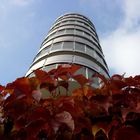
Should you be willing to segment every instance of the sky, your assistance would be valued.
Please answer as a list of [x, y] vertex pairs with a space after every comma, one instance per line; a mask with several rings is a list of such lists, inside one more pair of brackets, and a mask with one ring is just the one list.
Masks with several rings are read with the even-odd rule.
[[14, 81], [16, 78], [24, 76], [28, 69], [34, 57], [38, 51], [40, 47], [41, 43], [47, 34], [50, 28], [58, 16], [62, 15], [66, 13], [74, 12], [82, 14], [88, 17], [94, 24], [96, 28], [105, 57], [105, 58], [110, 70], [110, 75], [117, 74], [122, 74], [127, 73], [124, 75], [128, 76], [133, 75], [131, 76], [140, 75], [140, 66], [139, 62], [140, 58], [140, 11], [140, 0], [0, 0], [0, 84], [5, 85], [10, 82]]

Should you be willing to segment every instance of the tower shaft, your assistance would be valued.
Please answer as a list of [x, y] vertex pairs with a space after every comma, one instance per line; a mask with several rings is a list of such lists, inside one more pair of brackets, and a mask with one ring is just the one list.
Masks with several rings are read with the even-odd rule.
[[105, 77], [109, 77], [107, 64], [106, 63], [104, 57], [95, 28], [92, 22], [86, 17], [82, 15], [74, 13], [70, 13], [72, 14], [66, 14], [58, 18], [53, 25], [50, 30], [47, 36], [42, 43], [40, 48], [31, 65], [27, 73], [26, 72], [26, 76], [31, 76], [33, 75], [33, 71], [37, 69], [41, 69], [47, 71], [57, 67], [60, 64], [75, 64], [83, 66], [79, 71], [78, 73], [82, 74], [88, 78], [90, 78], [92, 74], [96, 72], [101, 74], [105, 76]]

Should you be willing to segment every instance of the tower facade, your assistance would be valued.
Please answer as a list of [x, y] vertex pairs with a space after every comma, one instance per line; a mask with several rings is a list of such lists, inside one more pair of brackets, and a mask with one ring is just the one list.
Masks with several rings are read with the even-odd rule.
[[106, 64], [102, 50], [101, 45], [100, 47], [98, 36], [96, 32], [95, 28], [92, 22], [86, 17], [82, 15], [74, 13], [70, 13], [59, 17], [55, 22], [48, 33], [48, 34], [42, 43], [40, 48], [31, 65], [27, 73], [26, 72], [26, 76], [33, 76], [33, 71], [37, 69], [41, 69], [47, 71], [57, 67], [60, 64], [64, 65], [69, 64], [75, 64], [83, 66], [77, 73], [82, 74], [88, 78], [89, 78], [96, 72], [101, 74], [105, 76], [105, 77], [109, 77], [107, 64]]

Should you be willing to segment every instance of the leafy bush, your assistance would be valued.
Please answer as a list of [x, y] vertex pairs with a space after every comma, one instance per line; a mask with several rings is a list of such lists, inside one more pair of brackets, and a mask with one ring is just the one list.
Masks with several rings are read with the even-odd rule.
[[[52, 70], [48, 73], [40, 70], [36, 70], [35, 73], [36, 76], [31, 78], [24, 77], [18, 79], [12, 83], [8, 83], [6, 87], [0, 86], [0, 137], [1, 140], [78, 140], [76, 139], [83, 140], [140, 140], [140, 76], [125, 78], [120, 75], [114, 75], [109, 80], [100, 75], [96, 75], [101, 79], [102, 83], [102, 87], [95, 89], [90, 86], [92, 79], [87, 79], [81, 75], [73, 75], [80, 67], [75, 65], [70, 67], [65, 67], [60, 66], [56, 69]], [[69, 87], [69, 82], [71, 78], [78, 82], [82, 86], [73, 91], [70, 96], [67, 94]], [[45, 92], [51, 94], [46, 98], [42, 97]], [[65, 89], [62, 97], [60, 93], [60, 88]]]

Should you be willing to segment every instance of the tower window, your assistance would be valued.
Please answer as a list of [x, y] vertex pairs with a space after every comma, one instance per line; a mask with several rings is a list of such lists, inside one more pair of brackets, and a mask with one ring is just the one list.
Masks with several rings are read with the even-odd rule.
[[91, 56], [93, 57], [94, 55], [94, 50], [89, 47], [86, 47], [86, 53]]
[[56, 35], [60, 35], [64, 33], [66, 31], [64, 30], [59, 30], [56, 34]]
[[85, 67], [81, 67], [78, 71], [75, 72], [75, 75], [77, 75], [81, 74], [85, 76], [86, 78], [86, 68]]
[[74, 46], [74, 42], [64, 42], [63, 47], [63, 49], [66, 49], [73, 50]]
[[81, 43], [75, 42], [75, 50], [85, 52], [85, 45]]
[[86, 38], [90, 38], [90, 34], [84, 32], [84, 35]]
[[74, 34], [74, 29], [66, 29], [66, 33], [70, 34]]
[[76, 29], [75, 32], [76, 35], [78, 35], [82, 36], [83, 34], [83, 32], [79, 30]]
[[62, 42], [57, 43], [53, 44], [52, 49], [51, 47], [51, 51], [56, 50], [60, 50], [62, 47]]
[[43, 67], [42, 70], [49, 72], [51, 70], [56, 68], [56, 64], [51, 64], [53, 65], [48, 65]]

